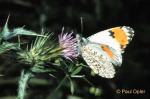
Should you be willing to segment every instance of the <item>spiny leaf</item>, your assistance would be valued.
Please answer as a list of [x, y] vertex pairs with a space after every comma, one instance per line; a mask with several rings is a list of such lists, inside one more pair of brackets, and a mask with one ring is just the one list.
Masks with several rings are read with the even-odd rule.
[[0, 39], [8, 40], [9, 39], [16, 36], [21, 35], [34, 36], [44, 36], [39, 34], [38, 34], [32, 31], [26, 30], [22, 27], [19, 27], [12, 30], [14, 31], [10, 31], [8, 27], [8, 25], [9, 15], [5, 24], [1, 33], [0, 34]]
[[6, 38], [3, 39], [7, 40], [11, 38], [16, 36], [21, 35], [34, 36], [44, 36], [39, 34], [38, 34], [32, 31], [26, 30], [25, 29], [21, 27], [22, 28], [17, 28], [13, 29], [13, 31], [8, 33], [10, 34], [4, 37]]
[[15, 43], [3, 42], [0, 46], [0, 54], [1, 54], [9, 50], [14, 49], [15, 50], [19, 49], [19, 43]]
[[12, 33], [14, 35], [12, 36], [21, 35], [25, 35], [38, 36], [44, 36], [42, 35], [41, 35], [29, 30], [25, 30], [24, 28], [20, 27], [19, 28], [15, 28]]

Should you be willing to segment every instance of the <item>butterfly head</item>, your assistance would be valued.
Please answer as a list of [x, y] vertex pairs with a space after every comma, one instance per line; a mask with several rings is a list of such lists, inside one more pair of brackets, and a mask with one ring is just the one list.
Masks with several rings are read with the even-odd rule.
[[89, 40], [83, 37], [79, 34], [76, 34], [76, 36], [78, 44], [77, 43], [78, 49], [78, 54], [81, 55], [82, 54], [81, 50], [82, 46], [84, 46], [88, 44], [89, 42]]

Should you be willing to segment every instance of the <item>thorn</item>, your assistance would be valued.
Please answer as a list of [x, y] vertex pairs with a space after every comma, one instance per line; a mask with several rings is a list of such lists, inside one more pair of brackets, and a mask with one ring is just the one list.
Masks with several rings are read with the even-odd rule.
[[9, 39], [10, 32], [8, 28], [8, 23], [10, 15], [8, 15], [6, 22], [2, 30], [2, 38], [5, 40]]
[[10, 16], [10, 14], [9, 14], [6, 21], [4, 28], [8, 28], [8, 23]]
[[10, 16], [10, 15], [9, 13], [6, 21], [6, 23], [8, 23]]

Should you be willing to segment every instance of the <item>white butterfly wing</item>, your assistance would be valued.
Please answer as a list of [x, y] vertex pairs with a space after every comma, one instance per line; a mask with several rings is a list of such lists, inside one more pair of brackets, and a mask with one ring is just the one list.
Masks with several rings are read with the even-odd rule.
[[98, 44], [103, 44], [107, 45], [111, 47], [117, 51], [123, 53], [125, 48], [126, 48], [127, 44], [129, 44], [129, 43], [132, 39], [134, 35], [134, 32], [132, 28], [125, 26], [121, 26], [123, 27], [117, 27], [108, 29], [97, 33], [93, 35], [88, 37], [87, 39], [91, 42], [100, 43]]
[[[107, 46], [109, 49], [113, 54], [113, 56], [111, 58], [108, 54], [108, 56], [115, 67], [116, 66], [121, 66], [122, 62], [122, 57], [121, 53], [112, 48], [108, 46]], [[106, 46], [106, 45], [105, 44], [105, 46]], [[107, 53], [107, 52], [106, 51], [106, 53]]]
[[97, 74], [102, 77], [107, 78], [113, 78], [115, 73], [115, 70], [110, 58], [109, 57], [107, 54], [107, 53], [104, 52], [99, 44], [89, 43], [90, 44], [85, 44], [87, 45], [82, 46], [81, 50], [83, 59], [84, 59], [91, 69]]
[[113, 65], [118, 66], [120, 66], [122, 63], [122, 57], [121, 53], [123, 53], [125, 48], [126, 48], [127, 44], [131, 41], [134, 35], [134, 33], [133, 29], [129, 27], [124, 26], [122, 27], [117, 27], [105, 30], [97, 33], [91, 36], [86, 39], [82, 40], [84, 41], [81, 47], [80, 48], [81, 53], [83, 58], [89, 66], [94, 72], [100, 76], [107, 78], [113, 78], [115, 74], [115, 70]]
[[115, 39], [110, 36], [111, 35], [110, 31], [109, 33], [108, 30], [103, 30], [105, 31], [102, 31], [88, 37], [87, 39], [91, 42], [102, 44], [104, 44], [108, 45], [118, 51], [121, 51], [119, 43], [114, 40]]

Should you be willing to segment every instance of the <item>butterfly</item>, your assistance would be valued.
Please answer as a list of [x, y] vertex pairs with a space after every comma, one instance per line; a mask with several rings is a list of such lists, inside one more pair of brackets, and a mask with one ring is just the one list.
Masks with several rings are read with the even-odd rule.
[[[123, 54], [126, 47], [132, 39], [134, 35], [134, 31], [132, 28], [125, 26], [119, 26], [117, 27], [112, 28], [102, 31], [101, 31], [95, 34], [90, 36], [87, 38], [82, 38], [82, 40], [80, 39], [79, 43], [80, 47], [79, 47], [81, 55], [89, 67], [97, 74], [102, 77], [107, 78], [113, 78], [116, 72], [115, 71], [115, 66], [121, 66], [122, 62], [122, 52]], [[79, 36], [78, 37], [79, 39]]]

